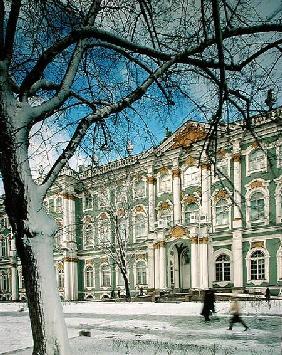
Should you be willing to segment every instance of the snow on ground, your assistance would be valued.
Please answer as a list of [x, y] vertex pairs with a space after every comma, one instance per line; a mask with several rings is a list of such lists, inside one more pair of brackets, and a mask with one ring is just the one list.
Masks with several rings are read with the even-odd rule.
[[[272, 300], [269, 305], [264, 301], [240, 302], [244, 319], [250, 328], [246, 333], [241, 325], [235, 325], [233, 331], [228, 331], [229, 313], [229, 302], [216, 302], [216, 312], [210, 323], [205, 323], [200, 315], [202, 304], [193, 302], [175, 303], [147, 303], [135, 302], [130, 303], [116, 302], [90, 302], [64, 303], [64, 309], [73, 355], [82, 353], [86, 355], [103, 354], [201, 354], [265, 354], [281, 354], [281, 346], [280, 341], [282, 326], [282, 300]], [[32, 341], [27, 310], [19, 311], [23, 304], [17, 303], [0, 303], [0, 354], [31, 355], [32, 351]], [[81, 329], [91, 331], [91, 337], [77, 336]]]

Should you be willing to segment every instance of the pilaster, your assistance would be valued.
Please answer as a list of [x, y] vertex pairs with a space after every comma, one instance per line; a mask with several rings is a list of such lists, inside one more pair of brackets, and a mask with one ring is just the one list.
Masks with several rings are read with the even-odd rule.
[[148, 184], [148, 205], [149, 225], [149, 232], [154, 230], [155, 228], [156, 217], [155, 212], [155, 182], [156, 180], [154, 176], [153, 175], [153, 169], [151, 166], [148, 170], [147, 182]]
[[181, 224], [181, 182], [180, 180], [181, 172], [178, 166], [178, 162], [174, 160], [172, 172], [173, 192], [173, 208], [174, 220], [174, 224]]

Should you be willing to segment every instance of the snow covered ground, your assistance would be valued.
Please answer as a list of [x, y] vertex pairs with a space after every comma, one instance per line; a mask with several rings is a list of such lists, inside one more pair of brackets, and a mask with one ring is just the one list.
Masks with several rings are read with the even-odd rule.
[[[74, 355], [82, 353], [86, 355], [101, 354], [192, 354], [247, 354], [281, 354], [282, 308], [282, 300], [272, 300], [269, 306], [265, 301], [240, 302], [244, 319], [250, 328], [246, 333], [240, 324], [234, 326], [233, 331], [228, 331], [229, 312], [229, 302], [216, 302], [216, 308], [217, 312], [210, 323], [205, 323], [199, 314], [202, 307], [201, 303], [143, 303], [139, 302], [127, 303], [98, 302], [76, 303], [64, 303], [65, 317]], [[0, 303], [0, 354], [31, 355], [32, 338], [27, 310], [19, 311], [23, 304], [11, 303]], [[91, 331], [91, 337], [78, 336], [79, 331], [83, 329]]]

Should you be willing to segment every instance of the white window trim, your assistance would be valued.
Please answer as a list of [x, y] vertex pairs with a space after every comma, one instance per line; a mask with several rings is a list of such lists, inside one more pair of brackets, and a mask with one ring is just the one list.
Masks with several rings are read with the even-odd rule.
[[[93, 247], [95, 243], [94, 242], [94, 224], [92, 223], [85, 223], [84, 221], [83, 230], [83, 249], [88, 248], [86, 249]], [[91, 225], [92, 229], [92, 243], [87, 245], [86, 244], [86, 227], [88, 226]]]
[[279, 148], [282, 147], [282, 142], [280, 141], [277, 146], [276, 149], [276, 154], [277, 168], [282, 168], [282, 157], [280, 160], [279, 155]]
[[[147, 287], [148, 283], [148, 264], [146, 260], [136, 260], [134, 264], [134, 283], [135, 287], [139, 286], [137, 287], [143, 286]], [[145, 284], [137, 284], [137, 263], [141, 261], [142, 263], [143, 261], [145, 265], [146, 275], [146, 279], [147, 283]]]
[[108, 218], [102, 219], [101, 220], [101, 215], [102, 213], [100, 213], [100, 214], [97, 219], [98, 219], [98, 224], [97, 222], [98, 228], [97, 234], [98, 238], [98, 244], [102, 243], [101, 242], [101, 225], [104, 221], [108, 220], [107, 221], [109, 225], [109, 240], [108, 240], [110, 243], [112, 235], [111, 234], [111, 222], [108, 214], [109, 213], [103, 212], [103, 214], [106, 213], [107, 217]]
[[277, 281], [281, 281], [282, 279], [282, 245], [281, 245], [278, 250], [277, 253]]
[[[185, 217], [186, 207], [187, 207], [191, 204], [183, 203], [182, 201], [182, 220], [185, 225], [188, 225], [192, 223], [187, 223]], [[199, 217], [200, 219], [200, 207], [201, 207], [199, 202], [193, 202], [198, 206], [198, 211]]]
[[[84, 191], [83, 196], [83, 211], [89, 211], [93, 210], [93, 202], [94, 200], [92, 192], [85, 193]], [[92, 200], [92, 206], [90, 208], [86, 208], [86, 204], [85, 202], [86, 200], [86, 196], [91, 196]]]
[[[256, 179], [245, 185], [247, 191], [245, 196], [246, 200], [246, 223], [247, 227], [251, 227], [256, 225], [257, 223], [261, 224], [262, 222], [265, 226], [269, 224], [269, 192], [268, 188], [269, 182], [266, 181], [262, 179]], [[257, 192], [261, 192], [263, 195], [265, 200], [264, 209], [265, 215], [265, 219], [262, 221], [258, 221], [256, 224], [255, 222], [251, 222], [250, 214], [251, 208], [251, 202], [250, 204], [251, 199], [251, 195]], [[253, 181], [261, 181], [264, 187], [260, 187], [252, 189], [250, 187]]]
[[264, 152], [264, 156], [265, 162], [264, 160], [265, 166], [265, 168], [264, 169], [254, 170], [250, 170], [249, 163], [250, 165], [250, 160], [249, 158], [251, 153], [258, 149], [260, 149], [260, 147], [249, 147], [245, 150], [246, 166], [246, 176], [249, 176], [254, 173], [259, 172], [267, 172], [267, 149], [265, 145], [263, 144], [262, 143], [263, 154]]
[[[147, 179], [144, 177], [139, 180], [135, 179], [134, 182], [133, 187], [134, 185], [133, 194], [133, 198], [136, 199], [141, 199], [146, 198], [147, 194]], [[140, 196], [136, 196], [136, 184], [141, 181], [144, 183], [144, 195]]]
[[[101, 290], [106, 290], [111, 289], [112, 285], [112, 274], [110, 265], [107, 263], [102, 263], [100, 266], [100, 286]], [[105, 266], [105, 264], [110, 271], [110, 285], [108, 286], [103, 286], [102, 283], [102, 270], [103, 266]]]
[[[127, 196], [128, 192], [126, 190], [127, 186], [124, 184], [121, 185], [116, 187], [115, 192], [115, 206], [124, 207], [124, 204], [128, 203], [127, 202]], [[117, 196], [121, 194], [116, 192], [119, 191], [120, 189], [120, 192], [124, 193], [125, 200], [123, 201], [119, 201], [117, 200]]]
[[[190, 165], [192, 166], [185, 166], [181, 168], [182, 172], [181, 176], [182, 180], [182, 185], [184, 189], [185, 189], [192, 186], [201, 186], [201, 169], [195, 165]], [[198, 171], [198, 181], [197, 181], [194, 183], [187, 184], [186, 181], [185, 177], [187, 170], [191, 169], [192, 168], [197, 169]]]
[[[265, 282], [269, 283], [269, 262], [270, 256], [268, 250], [264, 248], [253, 248], [248, 251], [246, 256], [246, 260], [247, 278], [247, 282], [250, 283], [254, 284], [256, 286], [260, 285]], [[261, 251], [264, 253], [265, 257], [265, 279], [259, 280], [251, 280], [251, 254], [252, 254], [257, 251]]]
[[[104, 190], [99, 190], [98, 195], [98, 208], [101, 209], [108, 207], [110, 204], [110, 193], [109, 188], [105, 187], [107, 188], [102, 189]], [[99, 197], [102, 195], [107, 195], [106, 201], [107, 203], [105, 205], [101, 205], [101, 201], [104, 200]]]
[[[228, 178], [226, 179], [230, 178], [230, 161], [231, 161], [230, 157], [225, 157], [225, 158], [218, 160], [216, 166], [217, 166], [217, 170], [215, 166], [216, 165], [212, 165], [213, 172], [212, 175], [212, 184], [216, 182]], [[222, 166], [220, 165], [226, 165], [222, 163], [227, 163], [227, 168], [228, 172], [226, 177], [221, 175], [216, 171], [218, 171], [218, 167]]]
[[[212, 216], [213, 228], [214, 226], [215, 230], [226, 229], [228, 226], [228, 230], [232, 228], [232, 221], [231, 217], [232, 209], [232, 202], [230, 198], [231, 197], [228, 197], [224, 199], [229, 207], [228, 210], [228, 222], [229, 223], [220, 225], [216, 224], [216, 204], [221, 200], [215, 201], [215, 198], [219, 190], [217, 188], [212, 195]], [[229, 196], [231, 195], [229, 190], [226, 190], [226, 191]]]
[[281, 176], [277, 179], [275, 179], [275, 181], [277, 184], [275, 192], [276, 210], [276, 223], [281, 223], [282, 221], [282, 209], [281, 205], [282, 201], [282, 195], [281, 197], [282, 191], [282, 176]]
[[[223, 248], [221, 248], [214, 251], [213, 255], [213, 259], [212, 278], [213, 282], [217, 284], [221, 287], [223, 287], [231, 283], [234, 283], [233, 266], [233, 255], [231, 250]], [[229, 256], [230, 260], [230, 281], [216, 281], [216, 260], [221, 254], [225, 254]]]
[[[163, 202], [167, 202], [169, 204], [170, 208], [169, 207], [171, 218], [171, 224], [173, 224], [173, 205], [171, 201], [169, 200], [165, 200], [167, 201], [160, 201], [157, 206], [156, 208], [157, 212], [157, 222], [159, 222], [159, 220], [163, 220], [162, 219], [160, 215], [161, 209], [160, 207]], [[167, 228], [169, 227], [168, 225]]]
[[170, 193], [172, 193], [172, 175], [171, 170], [168, 170], [166, 174], [164, 175], [167, 175], [171, 178], [170, 179], [169, 189], [165, 191], [161, 191], [160, 187], [161, 183], [160, 185], [161, 176], [163, 176], [163, 174], [159, 173], [161, 172], [158, 172], [157, 177], [157, 195], [159, 196], [163, 194]]
[[[87, 290], [91, 290], [95, 288], [95, 270], [94, 265], [90, 264], [85, 264], [84, 269], [84, 289]], [[87, 283], [87, 276], [86, 272], [88, 267], [91, 267], [93, 271], [93, 285], [94, 286], [90, 287], [86, 285]]]
[[[147, 239], [148, 233], [148, 220], [146, 212], [135, 212], [133, 216], [133, 240], [135, 243], [138, 238], [138, 240]], [[138, 215], [143, 215], [145, 220], [145, 235], [137, 237], [135, 228], [137, 216], [140, 216]], [[145, 211], [145, 207], [142, 205], [141, 205], [144, 209]]]

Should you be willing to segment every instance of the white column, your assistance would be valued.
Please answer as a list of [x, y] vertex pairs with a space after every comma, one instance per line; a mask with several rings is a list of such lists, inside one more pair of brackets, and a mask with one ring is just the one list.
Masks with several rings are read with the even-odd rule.
[[232, 244], [232, 248], [233, 268], [233, 273], [234, 287], [243, 287], [243, 264], [242, 243], [242, 231], [240, 230], [235, 230], [233, 233]]
[[174, 220], [174, 224], [181, 224], [181, 186], [180, 177], [181, 173], [179, 168], [178, 166], [174, 166], [172, 170], [173, 188], [173, 206]]
[[15, 244], [15, 240], [13, 237], [11, 240], [11, 248], [10, 252], [11, 262], [11, 286], [12, 300], [15, 301], [19, 299], [18, 279], [17, 263], [16, 248]]
[[159, 289], [160, 287], [160, 254], [159, 243], [155, 243], [157, 244], [154, 244], [154, 252], [155, 270], [154, 274], [155, 278], [155, 289]]
[[203, 238], [199, 238], [199, 242], [200, 260], [200, 266], [201, 264], [200, 270], [201, 280], [200, 284], [200, 288], [205, 289], [209, 287], [208, 270], [208, 237], [201, 237]]
[[154, 231], [155, 227], [156, 216], [155, 215], [155, 179], [152, 173], [152, 168], [150, 168], [148, 172], [147, 180], [148, 186], [148, 204], [149, 224], [149, 231]]
[[166, 287], [166, 262], [165, 247], [165, 243], [164, 241], [160, 241], [159, 244], [159, 253], [160, 269], [159, 267], [160, 273], [160, 284], [159, 288], [161, 289], [165, 289]]
[[75, 198], [72, 194], [66, 193], [63, 196], [63, 240], [65, 249], [64, 268], [64, 294], [65, 300], [78, 300], [78, 287], [77, 264], [77, 249], [75, 237]]
[[241, 187], [242, 174], [241, 171], [241, 160], [240, 149], [240, 145], [239, 141], [235, 141], [234, 143], [233, 141], [233, 152], [234, 174], [234, 213], [233, 228], [242, 228], [241, 207], [241, 192], [242, 194]]
[[148, 288], [154, 288], [154, 249], [152, 244], [148, 245]]
[[198, 239], [197, 232], [195, 227], [192, 227], [191, 232], [190, 230], [191, 248], [191, 287], [194, 288], [199, 288], [199, 258], [198, 243]]
[[210, 223], [211, 217], [211, 202], [210, 187], [211, 183], [210, 178], [210, 165], [205, 163], [201, 165], [202, 179], [202, 197], [201, 212], [201, 216], [206, 216], [206, 221]]

